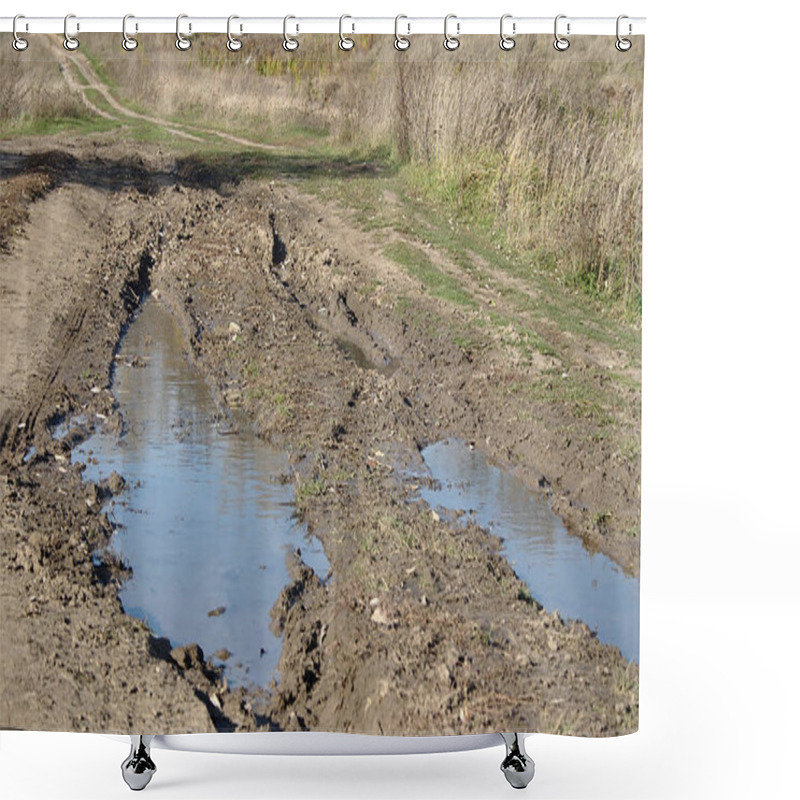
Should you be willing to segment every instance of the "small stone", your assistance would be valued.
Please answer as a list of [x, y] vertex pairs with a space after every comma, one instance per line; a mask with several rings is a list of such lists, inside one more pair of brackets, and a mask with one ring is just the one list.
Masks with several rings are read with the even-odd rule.
[[212, 610], [207, 613], [207, 617], [217, 617], [225, 613], [227, 607], [223, 606], [219, 606]]
[[195, 643], [192, 643], [187, 645], [175, 648], [170, 651], [170, 656], [182, 669], [191, 669], [202, 665], [205, 660], [203, 652], [199, 645]]
[[93, 508], [99, 501], [99, 493], [96, 485], [90, 484], [87, 489], [87, 493], [85, 499], [86, 504], [89, 508]]
[[434, 522], [439, 522], [440, 520], [440, 516], [435, 510], [431, 510], [431, 517]]
[[224, 647], [214, 652], [213, 657], [220, 661], [227, 661], [231, 657], [232, 653], [228, 649]]
[[445, 664], [438, 664], [435, 669], [435, 673], [437, 680], [441, 683], [449, 685], [450, 684], [451, 676], [450, 670], [448, 668]]
[[115, 495], [120, 493], [125, 488], [125, 481], [123, 477], [119, 475], [116, 471], [112, 471], [108, 479], [109, 490]]
[[228, 328], [229, 334], [234, 335], [241, 333], [242, 329], [240, 325], [235, 322], [230, 322]]
[[388, 626], [395, 624], [394, 622], [380, 606], [376, 606], [371, 616], [372, 621], [378, 624]]

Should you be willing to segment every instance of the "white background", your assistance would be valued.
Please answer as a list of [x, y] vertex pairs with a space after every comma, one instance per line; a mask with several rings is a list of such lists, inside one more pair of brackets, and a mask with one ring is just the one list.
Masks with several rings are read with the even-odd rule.
[[[347, 6], [297, 0], [277, 6], [241, 0], [234, 9], [217, 0], [182, 2], [84, 0], [80, 3], [22, 1], [3, 12], [39, 16], [80, 14], [204, 15], [429, 15], [496, 16], [501, 14], [611, 16], [621, 13], [648, 17], [645, 95], [645, 254], [642, 612], [640, 733], [619, 739], [598, 741], [539, 736], [529, 741], [538, 773], [527, 794], [539, 798], [786, 798], [799, 796], [793, 763], [797, 754], [799, 698], [795, 651], [800, 603], [795, 574], [800, 553], [797, 496], [797, 302], [799, 261], [796, 248], [797, 170], [793, 51], [799, 23], [795, 10], [721, 3], [569, 2], [568, 6], [511, 2], [499, 8], [485, 0], [391, 4], [384, 0], [348, 0]], [[159, 771], [146, 793], [154, 798], [509, 798], [511, 791], [498, 771], [501, 749], [473, 753], [406, 757], [292, 758], [155, 753]], [[7, 798], [129, 798], [118, 770], [128, 748], [100, 735], [0, 733], [0, 792]]]

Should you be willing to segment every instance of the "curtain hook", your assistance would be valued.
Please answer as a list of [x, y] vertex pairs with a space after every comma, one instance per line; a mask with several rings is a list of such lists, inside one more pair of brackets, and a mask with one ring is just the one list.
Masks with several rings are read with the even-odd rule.
[[24, 15], [18, 13], [13, 19], [12, 31], [13, 35], [12, 46], [16, 51], [20, 52], [26, 49], [29, 43], [26, 39], [20, 37], [17, 32], [17, 23], [19, 19], [25, 19]]
[[181, 19], [189, 18], [187, 14], [179, 14], [176, 19], [176, 48], [182, 51], [188, 50], [191, 46], [191, 40], [182, 35], [180, 28]]
[[136, 18], [131, 14], [127, 14], [123, 17], [122, 26], [122, 35], [123, 37], [121, 45], [123, 49], [129, 52], [137, 48], [138, 44], [138, 40], [135, 38], [128, 35], [127, 30], [127, 20]]
[[[395, 40], [394, 45], [395, 49], [401, 52], [407, 50], [410, 46], [410, 39], [400, 36], [399, 31], [399, 21], [402, 19], [408, 19], [406, 15], [400, 14], [395, 19]], [[410, 24], [407, 24], [408, 31], [410, 34]]]
[[[555, 39], [554, 42], [554, 48], [560, 52], [567, 50], [570, 45], [569, 40], [559, 34], [558, 27], [559, 20], [567, 18], [567, 15], [560, 14], [555, 17], [554, 28]], [[567, 23], [567, 36], [570, 32], [570, 23]]]
[[512, 14], [503, 14], [500, 20], [500, 40], [499, 45], [502, 50], [509, 51], [513, 49], [516, 43], [514, 38], [511, 37], [516, 33], [516, 24], [512, 22], [512, 36], [509, 36], [504, 33], [504, 23], [506, 19], [512, 18]]
[[448, 29], [448, 24], [450, 19], [458, 18], [456, 14], [449, 14], [445, 17], [444, 24], [444, 39], [443, 46], [449, 51], [454, 51], [459, 47], [460, 43], [459, 39], [457, 37], [460, 26], [460, 22], [456, 25], [457, 34], [455, 37], [450, 35]]
[[71, 51], [77, 50], [79, 43], [78, 39], [69, 35], [68, 30], [68, 24], [70, 19], [74, 19], [77, 15], [73, 14], [66, 14], [64, 21], [64, 37], [63, 46], [66, 50]]
[[[284, 19], [283, 30], [284, 39], [282, 47], [285, 51], [290, 52], [297, 50], [299, 47], [299, 40], [288, 34], [288, 21], [297, 18], [291, 15], [287, 15]], [[296, 26], [296, 32], [299, 32], [299, 26]]]
[[[617, 18], [616, 27], [616, 36], [617, 40], [615, 44], [616, 49], [621, 52], [625, 52], [631, 49], [632, 43], [630, 39], [622, 38], [620, 34], [620, 22], [624, 19], [629, 19], [628, 15], [621, 15]], [[629, 22], [628, 29], [629, 36], [631, 32], [631, 26]]]
[[239, 19], [238, 15], [232, 15], [228, 17], [227, 26], [227, 34], [228, 40], [226, 44], [227, 49], [232, 52], [237, 52], [242, 48], [243, 44], [241, 40], [233, 36], [231, 32], [231, 24], [234, 19]]
[[349, 51], [353, 49], [355, 45], [355, 41], [351, 38], [343, 36], [343, 24], [345, 19], [352, 19], [351, 15], [345, 14], [340, 17], [339, 24], [339, 35], [340, 39], [338, 45], [341, 51]]

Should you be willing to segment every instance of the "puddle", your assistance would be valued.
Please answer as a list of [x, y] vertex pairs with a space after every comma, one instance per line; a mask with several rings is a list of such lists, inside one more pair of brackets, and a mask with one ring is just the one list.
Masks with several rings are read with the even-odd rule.
[[337, 336], [334, 340], [337, 346], [344, 354], [349, 359], [362, 369], [367, 370], [373, 370], [386, 377], [390, 377], [397, 369], [399, 365], [395, 359], [384, 359], [382, 364], [376, 364], [369, 358], [361, 347], [349, 339]]
[[234, 436], [228, 423], [222, 422], [207, 385], [183, 353], [183, 335], [170, 313], [152, 299], [145, 302], [121, 343], [121, 356], [114, 369], [112, 388], [126, 424], [122, 437], [99, 432], [73, 450], [72, 458], [87, 463], [85, 478], [96, 481], [116, 471], [126, 478], [127, 488], [109, 505], [109, 517], [119, 526], [109, 545], [134, 571], [119, 593], [124, 609], [131, 615], [146, 620], [157, 635], [168, 637], [174, 647], [196, 641], [208, 657], [226, 648], [232, 654], [225, 662], [229, 684], [267, 684], [275, 675], [282, 642], [269, 631], [270, 609], [288, 578], [285, 563], [286, 552], [301, 547], [303, 558], [321, 577], [327, 574], [328, 564], [319, 542], [293, 519], [293, 487], [279, 482], [289, 466], [285, 454], [269, 447], [242, 424]]
[[58, 441], [66, 438], [72, 429], [78, 429], [86, 425], [86, 419], [84, 415], [77, 415], [70, 418], [63, 419], [51, 428], [51, 435], [53, 439]]
[[534, 494], [514, 475], [490, 463], [480, 450], [472, 450], [461, 440], [449, 440], [431, 445], [423, 450], [422, 457], [439, 487], [419, 489], [419, 494], [431, 507], [455, 511], [465, 508], [477, 523], [503, 538], [503, 552], [517, 574], [527, 585], [533, 597], [551, 612], [557, 609], [562, 618], [577, 618], [596, 630], [599, 641], [618, 646], [625, 658], [639, 661], [639, 580], [624, 574], [616, 564], [602, 554], [589, 554], [578, 539], [569, 535], [560, 519], [554, 514], [545, 501]]

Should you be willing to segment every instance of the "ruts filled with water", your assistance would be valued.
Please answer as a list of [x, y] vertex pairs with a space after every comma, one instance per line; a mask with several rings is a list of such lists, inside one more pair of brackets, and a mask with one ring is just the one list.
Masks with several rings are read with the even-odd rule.
[[323, 577], [329, 567], [321, 547], [293, 517], [293, 487], [279, 480], [289, 469], [286, 455], [268, 446], [246, 427], [223, 420], [206, 383], [185, 355], [183, 334], [170, 312], [152, 298], [147, 300], [123, 337], [111, 384], [125, 422], [123, 436], [100, 431], [73, 452], [73, 460], [87, 461], [86, 477], [95, 481], [115, 471], [124, 476], [127, 487], [108, 512], [118, 528], [110, 545], [132, 569], [132, 577], [121, 586], [120, 598], [127, 613], [146, 620], [156, 635], [168, 637], [173, 646], [195, 642], [225, 667], [230, 684], [267, 684], [275, 674], [282, 641], [269, 630], [270, 610], [282, 587], [287, 583], [286, 553], [300, 547], [304, 561]]

